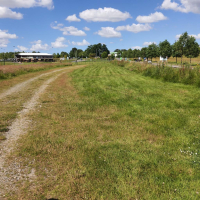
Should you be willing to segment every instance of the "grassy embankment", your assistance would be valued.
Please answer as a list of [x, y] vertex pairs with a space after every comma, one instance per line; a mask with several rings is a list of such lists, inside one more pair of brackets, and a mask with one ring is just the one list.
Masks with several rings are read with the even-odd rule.
[[30, 73], [31, 72], [35, 72], [39, 71], [46, 70], [63, 66], [70, 66], [73, 64], [71, 63], [64, 63], [66, 64], [60, 63], [41, 63], [39, 64], [26, 64], [10, 65], [6, 65], [0, 66], [0, 79], [7, 79], [18, 76], [24, 74]]
[[168, 83], [142, 76], [126, 69], [109, 64], [94, 64], [88, 67], [74, 71], [69, 78], [67, 73], [56, 80], [48, 89], [41, 99], [42, 105], [40, 112], [30, 115], [36, 123], [34, 130], [30, 131], [27, 137], [22, 138], [16, 155], [31, 160], [35, 159], [35, 163], [31, 167], [36, 169], [37, 180], [26, 183], [22, 188], [20, 184], [21, 191], [11, 198], [38, 199], [52, 198], [63, 199], [199, 199], [200, 187], [200, 150], [200, 135], [199, 116], [200, 92], [198, 88], [181, 84]]

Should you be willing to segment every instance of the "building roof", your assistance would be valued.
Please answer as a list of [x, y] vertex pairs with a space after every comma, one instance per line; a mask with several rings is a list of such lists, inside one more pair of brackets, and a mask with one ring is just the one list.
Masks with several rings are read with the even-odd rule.
[[15, 55], [28, 56], [54, 56], [52, 54], [44, 53], [19, 53]]

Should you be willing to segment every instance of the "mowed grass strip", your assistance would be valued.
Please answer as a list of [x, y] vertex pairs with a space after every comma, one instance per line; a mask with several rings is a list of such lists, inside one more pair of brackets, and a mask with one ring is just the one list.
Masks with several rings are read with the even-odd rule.
[[32, 167], [36, 169], [37, 180], [25, 184], [19, 194], [11, 198], [34, 199], [48, 199], [52, 198], [61, 199], [199, 199], [200, 187], [200, 143], [199, 139], [200, 135], [200, 111], [199, 107], [200, 99], [200, 92], [198, 88], [181, 84], [165, 83], [159, 80], [155, 80], [110, 64], [96, 64], [74, 71], [70, 77], [67, 73], [56, 80], [42, 97], [42, 107], [39, 113], [30, 115], [37, 124], [27, 136], [21, 139], [21, 144], [16, 155], [31, 160], [35, 159], [35, 163]]

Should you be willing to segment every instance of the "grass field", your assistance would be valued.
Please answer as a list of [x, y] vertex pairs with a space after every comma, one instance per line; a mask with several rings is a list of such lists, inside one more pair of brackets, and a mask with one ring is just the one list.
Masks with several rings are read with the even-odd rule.
[[[177, 60], [177, 64], [176, 62], [176, 58], [170, 57], [168, 60], [168, 64], [176, 64], [181, 65], [181, 58], [178, 57]], [[196, 58], [192, 58], [191, 61], [191, 65], [200, 65], [200, 56]], [[185, 63], [190, 63], [190, 58], [184, 57], [183, 58], [182, 62]], [[160, 62], [160, 58], [158, 56], [157, 58], [153, 58], [152, 61], [155, 62]]]
[[[200, 100], [200, 91], [196, 87], [164, 82], [149, 78], [109, 63], [105, 64], [94, 63], [89, 66], [61, 76], [51, 86], [41, 98], [41, 108], [39, 112], [33, 113], [29, 116], [35, 121], [34, 126], [27, 136], [22, 138], [15, 156], [31, 161], [35, 160], [31, 167], [36, 169], [37, 180], [23, 184], [19, 183], [20, 190], [12, 195], [11, 199], [48, 199], [52, 198], [59, 199], [153, 199], [200, 199], [200, 189], [200, 139], [200, 128], [199, 124], [200, 114], [199, 104]], [[23, 165], [28, 164], [26, 160]]]
[[27, 64], [9, 65], [4, 65], [0, 66], [0, 79], [9, 79], [13, 77], [20, 76], [18, 75], [26, 74], [31, 72], [35, 72], [45, 70], [52, 69], [57, 67], [66, 66], [71, 66], [72, 64], [73, 63], [69, 63], [65, 62], [67, 63], [38, 63], [32, 64], [32, 63]]

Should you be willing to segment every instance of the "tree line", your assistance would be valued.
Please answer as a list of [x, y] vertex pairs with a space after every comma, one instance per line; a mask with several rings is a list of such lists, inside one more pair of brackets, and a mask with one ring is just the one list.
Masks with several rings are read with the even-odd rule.
[[64, 58], [62, 57], [68, 58], [66, 57], [75, 58], [73, 57], [77, 58], [96, 57], [107, 57], [110, 52], [105, 44], [97, 43], [99, 44], [96, 44], [88, 46], [86, 50], [84, 52], [82, 49], [72, 48], [70, 52], [68, 53], [63, 51], [59, 54], [60, 53], [55, 54], [55, 53], [53, 54], [54, 58]]
[[[152, 59], [160, 56], [164, 58], [176, 57], [176, 63], [179, 56], [181, 59], [181, 64], [182, 62], [183, 55], [190, 59], [190, 63], [192, 58], [198, 57], [200, 53], [200, 49], [199, 45], [196, 41], [196, 40], [193, 36], [189, 36], [187, 32], [184, 32], [180, 37], [175, 43], [171, 45], [167, 40], [160, 42], [157, 46], [155, 43], [151, 44], [147, 47], [145, 47], [141, 49], [127, 49], [129, 50], [123, 49], [117, 49], [113, 52], [117, 52], [117, 57], [120, 58], [120, 57], [127, 58], [134, 58], [138, 59], [139, 57], [153, 60]], [[83, 49], [72, 48], [70, 52], [68, 53], [64, 51], [60, 53], [54, 53], [53, 56], [55, 58], [64, 58], [62, 57], [68, 58], [66, 57], [73, 58], [84, 58], [89, 57], [87, 58], [98, 57], [107, 58], [110, 53], [110, 52], [105, 44], [97, 43], [99, 44], [89, 45], [85, 51], [81, 50]], [[5, 53], [0, 53], [0, 59], [14, 58], [14, 52], [7, 52]], [[19, 53], [21, 52], [15, 52], [15, 54]], [[113, 54], [110, 56], [114, 58]], [[32, 52], [35, 53], [37, 52]]]
[[165, 59], [165, 58], [176, 57], [176, 63], [179, 56], [181, 59], [181, 64], [182, 62], [183, 55], [190, 59], [190, 64], [192, 58], [198, 57], [200, 53], [200, 49], [199, 45], [196, 41], [196, 40], [193, 36], [189, 36], [187, 32], [184, 32], [180, 37], [175, 43], [171, 45], [167, 40], [164, 41], [159, 43], [159, 45], [154, 44], [156, 43], [151, 44], [147, 47], [142, 48], [141, 50], [137, 49], [132, 50], [132, 49], [125, 50], [125, 49], [119, 50], [121, 49], [116, 49], [115, 52], [117, 52], [117, 56], [119, 57], [128, 58], [136, 58], [140, 57], [150, 59], [152, 60], [152, 58], [160, 57], [160, 56]]

